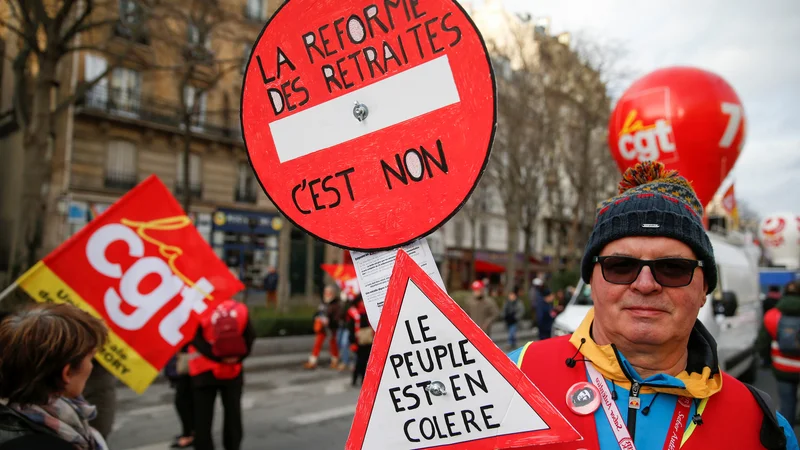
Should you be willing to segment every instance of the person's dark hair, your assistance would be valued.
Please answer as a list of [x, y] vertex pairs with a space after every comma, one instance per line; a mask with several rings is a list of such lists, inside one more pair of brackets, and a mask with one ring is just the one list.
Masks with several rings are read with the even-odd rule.
[[68, 365], [77, 369], [84, 359], [104, 345], [107, 338], [107, 330], [102, 321], [71, 305], [44, 304], [11, 314], [0, 323], [0, 398], [5, 398], [11, 403], [26, 405], [43, 405], [48, 403], [52, 397], [61, 393], [65, 388], [62, 376], [63, 368]]
[[771, 292], [780, 292], [780, 287], [776, 285], [770, 285], [768, 289]]

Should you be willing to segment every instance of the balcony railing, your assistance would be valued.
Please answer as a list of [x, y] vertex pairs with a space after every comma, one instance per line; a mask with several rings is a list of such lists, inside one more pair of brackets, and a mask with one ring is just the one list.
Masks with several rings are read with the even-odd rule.
[[144, 24], [138, 18], [130, 17], [129, 18], [121, 19], [113, 25], [113, 34], [118, 37], [129, 40], [132, 40], [137, 43], [145, 45], [150, 45], [150, 37]]
[[[190, 182], [189, 188], [190, 192], [190, 196], [198, 199], [202, 197], [202, 184], [197, 182]], [[178, 180], [175, 184], [174, 192], [176, 196], [180, 199], [184, 194], [184, 184], [183, 180]]]
[[254, 189], [250, 187], [243, 189], [237, 187], [236, 192], [236, 201], [244, 203], [253, 203], [253, 204], [257, 202], [257, 194]]
[[136, 186], [138, 179], [136, 172], [112, 172], [110, 171], [105, 174], [104, 186], [109, 189], [126, 190], [131, 189]]
[[[140, 91], [136, 89], [117, 88], [98, 85], [87, 92], [79, 104], [87, 112], [99, 112], [113, 116], [130, 119], [134, 119], [158, 125], [174, 127], [181, 131], [181, 107], [175, 102], [171, 102], [161, 99], [141, 95]], [[192, 131], [217, 137], [237, 140], [241, 140], [241, 130], [238, 123], [238, 112], [230, 110], [228, 111], [206, 112], [204, 116], [195, 118], [195, 125], [191, 127]]]

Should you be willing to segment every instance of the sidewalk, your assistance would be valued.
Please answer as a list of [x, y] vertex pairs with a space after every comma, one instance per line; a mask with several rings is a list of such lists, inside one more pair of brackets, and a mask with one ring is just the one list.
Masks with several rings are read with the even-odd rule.
[[[315, 339], [314, 335], [261, 338], [256, 339], [251, 356], [244, 361], [244, 372], [257, 372], [290, 367], [300, 367], [308, 358]], [[521, 345], [533, 339], [537, 333], [529, 320], [522, 320], [517, 335], [517, 344]], [[494, 324], [490, 336], [495, 343], [505, 350], [508, 343], [508, 335], [504, 324], [499, 322]], [[330, 356], [327, 351], [323, 351], [319, 359], [321, 365], [330, 361]], [[167, 381], [161, 372], [154, 383], [163, 383]], [[327, 348], [327, 344], [322, 348]]]
[[[275, 368], [283, 368], [302, 365], [307, 360], [315, 339], [314, 335], [304, 336], [283, 337], [271, 338], [261, 338], [256, 340], [251, 356], [245, 360], [244, 367], [246, 372], [263, 371]], [[521, 345], [533, 339], [538, 333], [532, 328], [531, 321], [522, 320], [517, 335], [517, 344]], [[490, 336], [495, 343], [502, 348], [508, 344], [508, 336], [505, 325], [501, 323], [495, 323], [491, 331]], [[330, 356], [327, 351], [323, 351], [319, 358], [322, 364], [330, 360]]]

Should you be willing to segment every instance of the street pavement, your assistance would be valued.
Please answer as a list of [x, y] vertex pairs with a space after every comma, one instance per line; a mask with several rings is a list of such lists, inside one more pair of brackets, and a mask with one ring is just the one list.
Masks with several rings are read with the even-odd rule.
[[[344, 446], [352, 421], [360, 388], [350, 386], [350, 376], [325, 367], [307, 372], [298, 366], [267, 370], [255, 370], [247, 373], [243, 400], [245, 439], [241, 450], [341, 450]], [[165, 382], [154, 385], [141, 397], [123, 388], [119, 390], [119, 408], [114, 432], [108, 441], [112, 450], [165, 450], [181, 429], [172, 404], [173, 392]], [[762, 369], [756, 385], [776, 398], [776, 388], [774, 379], [769, 371]], [[215, 418], [215, 432], [217, 447], [221, 449], [221, 411], [218, 403]], [[800, 433], [800, 426], [794, 429]]]

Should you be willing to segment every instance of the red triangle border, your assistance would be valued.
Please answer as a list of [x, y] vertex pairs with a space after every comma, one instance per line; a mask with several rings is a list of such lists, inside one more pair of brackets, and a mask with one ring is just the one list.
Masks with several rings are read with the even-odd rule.
[[519, 393], [549, 427], [549, 431], [541, 430], [493, 436], [466, 442], [419, 448], [433, 450], [468, 450], [513, 449], [539, 445], [578, 441], [583, 439], [561, 414], [494, 343], [444, 291], [403, 250], [398, 250], [395, 264], [389, 284], [385, 301], [376, 333], [365, 379], [361, 389], [354, 419], [346, 445], [345, 450], [362, 450], [363, 444], [383, 373], [405, 293], [409, 282], [414, 283], [473, 345]]

